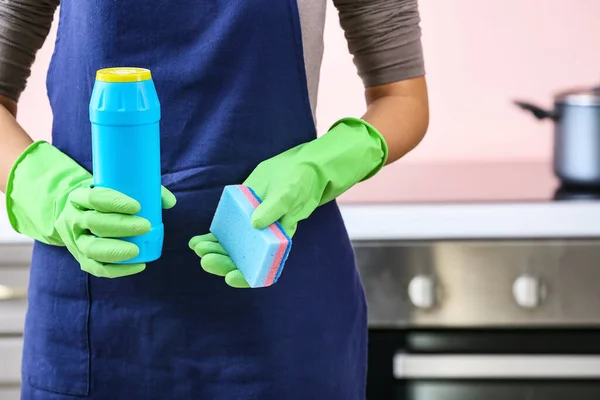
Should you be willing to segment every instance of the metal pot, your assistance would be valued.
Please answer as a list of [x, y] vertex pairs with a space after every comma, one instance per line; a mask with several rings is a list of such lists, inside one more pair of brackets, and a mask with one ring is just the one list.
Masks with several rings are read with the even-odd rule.
[[572, 90], [559, 93], [554, 97], [554, 110], [545, 110], [532, 104], [519, 101], [515, 102], [520, 108], [531, 112], [538, 120], [549, 119], [554, 120], [554, 159], [553, 166], [555, 175], [566, 185], [600, 188], [600, 88], [589, 88]]

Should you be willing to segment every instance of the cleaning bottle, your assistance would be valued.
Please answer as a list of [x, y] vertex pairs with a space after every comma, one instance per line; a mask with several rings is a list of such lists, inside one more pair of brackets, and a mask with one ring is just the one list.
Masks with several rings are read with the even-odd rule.
[[117, 238], [137, 244], [140, 251], [137, 257], [121, 262], [121, 264], [145, 263], [157, 260], [162, 254], [164, 232], [162, 219], [161, 190], [160, 135], [159, 123], [161, 116], [160, 104], [150, 70], [142, 68], [119, 68], [104, 68], [97, 71], [89, 107], [92, 137], [93, 181], [94, 186], [114, 189], [138, 201], [141, 205], [141, 210], [137, 215], [147, 219], [151, 224], [151, 229], [148, 233], [135, 237]]

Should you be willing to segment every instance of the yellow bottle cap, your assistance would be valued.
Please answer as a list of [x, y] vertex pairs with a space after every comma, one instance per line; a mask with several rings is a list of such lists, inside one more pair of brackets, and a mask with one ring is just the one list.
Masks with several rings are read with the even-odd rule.
[[133, 67], [116, 67], [114, 68], [107, 68], [98, 70], [96, 74], [96, 80], [104, 82], [117, 82], [121, 83], [126, 82], [137, 82], [149, 80], [151, 79], [151, 73], [148, 69]]

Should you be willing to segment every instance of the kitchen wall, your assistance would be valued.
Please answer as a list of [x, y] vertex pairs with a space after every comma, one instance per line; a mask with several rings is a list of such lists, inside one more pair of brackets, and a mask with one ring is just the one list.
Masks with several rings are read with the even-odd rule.
[[[511, 99], [519, 97], [550, 104], [553, 91], [574, 85], [600, 83], [600, 46], [597, 40], [600, 35], [600, 0], [507, 0], [497, 1], [463, 0], [442, 1], [436, 0], [419, 0], [431, 105], [431, 124], [426, 140], [406, 159], [412, 162], [546, 160], [550, 157], [551, 125], [538, 123], [512, 106]], [[362, 108], [359, 84], [349, 63], [343, 38], [336, 24], [336, 16], [330, 11], [328, 21], [327, 51], [323, 71], [320, 102], [321, 128], [338, 116], [350, 112], [359, 113]]]
[[[420, 0], [423, 34], [431, 102], [431, 123], [429, 132], [423, 143], [402, 162], [389, 168], [385, 175], [388, 180], [401, 173], [404, 163], [427, 163], [481, 161], [549, 161], [551, 146], [551, 126], [547, 123], [540, 123], [514, 107], [510, 100], [523, 97], [549, 106], [553, 91], [576, 85], [593, 84], [600, 80], [600, 45], [596, 42], [600, 34], [600, 0], [512, 0], [492, 1], [470, 0]], [[349, 114], [360, 115], [364, 108], [361, 84], [357, 77], [337, 20], [335, 9], [330, 5], [327, 22], [325, 56], [322, 73], [318, 115], [319, 128], [322, 132], [338, 117]], [[44, 79], [54, 40], [54, 31], [39, 55], [27, 90], [22, 97], [19, 119], [34, 138], [49, 138], [51, 116], [45, 96]]]

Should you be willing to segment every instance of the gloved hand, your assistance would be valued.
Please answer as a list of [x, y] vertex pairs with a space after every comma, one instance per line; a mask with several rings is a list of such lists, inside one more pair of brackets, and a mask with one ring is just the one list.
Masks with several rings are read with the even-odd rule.
[[[286, 233], [292, 238], [295, 233], [299, 222], [309, 217], [316, 208], [336, 198], [354, 185], [375, 175], [386, 164], [388, 151], [386, 142], [378, 131], [363, 120], [352, 118], [346, 118], [339, 121], [324, 135], [310, 142], [299, 145], [259, 164], [243, 184], [251, 187], [263, 201], [253, 213], [251, 221], [254, 228], [263, 229], [276, 221], [280, 222]], [[201, 259], [201, 267], [210, 273], [225, 277], [226, 283], [234, 287], [249, 287], [242, 274], [236, 267], [223, 248], [211, 233], [191, 238], [189, 245]]]
[[[81, 269], [95, 276], [113, 278], [135, 274], [145, 270], [145, 264], [129, 264], [115, 265], [110, 263], [125, 261], [139, 255], [139, 249], [135, 244], [114, 238], [140, 235], [148, 232], [151, 227], [149, 221], [134, 214], [140, 211], [139, 202], [117, 191], [101, 187], [92, 188], [92, 175], [68, 156], [46, 142], [38, 141], [29, 146], [14, 164], [9, 176], [6, 193], [6, 206], [11, 226], [18, 232], [44, 243], [57, 246], [65, 246], [80, 264]], [[172, 208], [176, 202], [174, 195], [163, 187], [162, 192], [163, 209]]]

